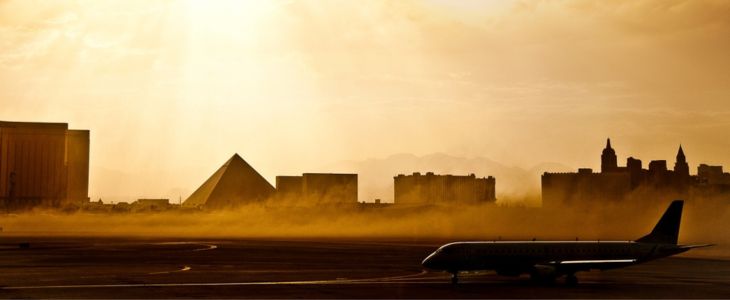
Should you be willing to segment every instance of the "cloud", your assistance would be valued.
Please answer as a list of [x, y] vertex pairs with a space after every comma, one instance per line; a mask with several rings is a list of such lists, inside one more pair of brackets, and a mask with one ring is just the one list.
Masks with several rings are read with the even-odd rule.
[[677, 0], [659, 1], [642, 0], [638, 1], [570, 1], [569, 7], [583, 13], [600, 17], [618, 26], [628, 34], [639, 34], [654, 37], [658, 34], [668, 34], [685, 33], [700, 30], [711, 29], [715, 27], [726, 30], [730, 23], [726, 15], [730, 12], [730, 5], [727, 1], [705, 0], [696, 1], [692, 0]]
[[[678, 142], [692, 141], [696, 157], [730, 164], [723, 152], [727, 147], [720, 138], [730, 129], [724, 115], [730, 90], [730, 30], [727, 1], [586, 1], [427, 1], [287, 1], [263, 4], [256, 2], [195, 2], [103, 1], [0, 1], [0, 115], [0, 119], [67, 121], [94, 132], [92, 165], [125, 171], [153, 168], [188, 167], [189, 173], [182, 172], [172, 185], [183, 186], [203, 170], [236, 151], [263, 161], [263, 173], [299, 172], [338, 160], [383, 157], [403, 152], [421, 155], [436, 152], [469, 157], [483, 156], [526, 167], [548, 160], [583, 166], [596, 155], [586, 150], [610, 135], [623, 138], [639, 153], [658, 157], [666, 155], [653, 150], [659, 144], [671, 152]], [[154, 145], [168, 145], [162, 158]]]

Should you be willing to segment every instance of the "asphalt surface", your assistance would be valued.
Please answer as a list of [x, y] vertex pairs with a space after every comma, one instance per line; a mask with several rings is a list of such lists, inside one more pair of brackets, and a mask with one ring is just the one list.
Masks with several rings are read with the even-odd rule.
[[575, 287], [564, 286], [561, 280], [552, 286], [532, 284], [526, 277], [515, 278], [498, 276], [491, 272], [462, 274], [460, 285], [450, 285], [449, 274], [423, 271], [419, 262], [442, 242], [433, 241], [259, 240], [182, 240], [160, 239], [14, 238], [0, 239], [0, 298], [730, 298], [730, 261], [722, 260], [683, 258], [668, 258], [636, 266], [603, 272], [597, 271], [578, 273], [580, 284]]

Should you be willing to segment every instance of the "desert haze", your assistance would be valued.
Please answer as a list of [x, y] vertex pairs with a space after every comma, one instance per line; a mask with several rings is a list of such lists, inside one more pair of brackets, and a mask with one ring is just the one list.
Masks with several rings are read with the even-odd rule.
[[[730, 75], [730, 3], [726, 1], [346, 1], [53, 1], [40, 6], [31, 1], [0, 1], [0, 120], [67, 122], [73, 127], [92, 129], [90, 197], [127, 202], [142, 197], [184, 198], [227, 157], [238, 151], [271, 182], [276, 174], [297, 174], [305, 170], [325, 170], [342, 162], [381, 160], [400, 153], [422, 157], [438, 153], [470, 160], [482, 158], [525, 170], [549, 162], [573, 168], [580, 166], [596, 167], [596, 156], [605, 137], [615, 138], [621, 157], [631, 154], [649, 158], [670, 159], [679, 143], [685, 146], [693, 171], [699, 161], [728, 166]], [[503, 193], [518, 190], [520, 185], [498, 185]], [[376, 191], [363, 200], [389, 197]], [[483, 177], [499, 170], [487, 168]]]

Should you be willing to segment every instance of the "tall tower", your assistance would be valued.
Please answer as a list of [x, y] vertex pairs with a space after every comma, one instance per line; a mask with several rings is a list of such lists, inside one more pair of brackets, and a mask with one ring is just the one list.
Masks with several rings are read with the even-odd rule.
[[676, 161], [674, 167], [674, 171], [676, 175], [681, 176], [688, 177], [689, 175], [689, 167], [684, 153], [681, 144], [680, 146], [676, 157]]
[[613, 148], [611, 147], [610, 138], [607, 141], [606, 147], [603, 151], [601, 157], [601, 171], [602, 173], [615, 171], [618, 167], [617, 162], [617, 157]]

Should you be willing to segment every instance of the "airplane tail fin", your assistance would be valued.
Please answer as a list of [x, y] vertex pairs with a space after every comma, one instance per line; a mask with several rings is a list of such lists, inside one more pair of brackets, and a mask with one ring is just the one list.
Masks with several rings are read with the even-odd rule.
[[680, 224], [683, 206], [683, 200], [674, 200], [667, 209], [661, 218], [655, 226], [651, 233], [635, 241], [637, 242], [650, 243], [677, 244]]

